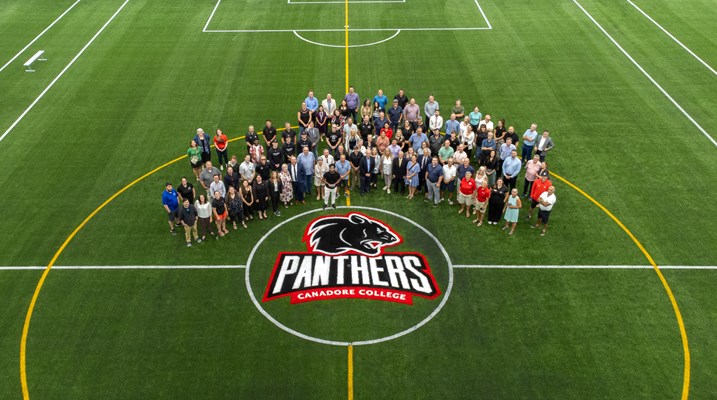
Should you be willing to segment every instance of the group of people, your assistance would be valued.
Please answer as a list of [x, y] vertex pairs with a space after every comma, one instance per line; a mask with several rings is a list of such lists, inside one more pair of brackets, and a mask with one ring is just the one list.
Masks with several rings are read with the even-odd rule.
[[[356, 191], [362, 196], [379, 187], [389, 195], [392, 190], [412, 200], [419, 192], [434, 207], [445, 201], [450, 205], [454, 204], [454, 195], [460, 207], [458, 211], [479, 226], [484, 225], [486, 213], [488, 225], [498, 225], [501, 217], [506, 221], [503, 229], [513, 235], [525, 199], [530, 201], [527, 219], [531, 220], [534, 210], [538, 207], [538, 220], [532, 227], [540, 228], [540, 235], [546, 235], [549, 216], [556, 199], [546, 158], [555, 146], [548, 130], [539, 131], [535, 122], [521, 136], [501, 118], [495, 124], [489, 114], [483, 115], [477, 105], [469, 113], [457, 99], [450, 109], [450, 118], [444, 121], [439, 103], [430, 95], [421, 110], [414, 98], [409, 98], [401, 88], [390, 103], [380, 88], [374, 97], [360, 102], [360, 97], [351, 86], [338, 106], [330, 93], [321, 102], [310, 91], [297, 112], [298, 131], [287, 121], [280, 135], [271, 120], [266, 120], [260, 136], [253, 126], [249, 126], [244, 138], [246, 154], [242, 163], [235, 155], [228, 157], [230, 141], [219, 128], [212, 137], [199, 128], [190, 143], [187, 154], [195, 179], [183, 177], [176, 189], [168, 182], [161, 200], [169, 218], [170, 233], [176, 234], [176, 224], [184, 227], [187, 246], [206, 239], [208, 234], [218, 238], [229, 233], [228, 225], [235, 229], [253, 219], [267, 219], [268, 207], [279, 217], [281, 205], [302, 204], [315, 193], [317, 200], [323, 200], [323, 208], [334, 207], [341, 188], [345, 197]], [[523, 177], [522, 200], [517, 186], [520, 173]], [[212, 144], [215, 148], [217, 167], [212, 161]]]

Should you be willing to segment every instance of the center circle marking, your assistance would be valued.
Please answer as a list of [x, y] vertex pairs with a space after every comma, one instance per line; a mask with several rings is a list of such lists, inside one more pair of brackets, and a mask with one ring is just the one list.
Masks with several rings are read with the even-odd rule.
[[371, 207], [353, 206], [351, 207], [341, 206], [337, 209], [360, 210], [369, 210], [390, 215], [408, 222], [416, 227], [431, 238], [436, 244], [445, 258], [448, 270], [448, 286], [438, 306], [425, 318], [416, 324], [406, 329], [395, 334], [375, 339], [351, 342], [328, 340], [305, 334], [288, 327], [277, 320], [264, 309], [254, 294], [251, 284], [250, 274], [252, 261], [257, 250], [265, 240], [275, 231], [285, 224], [304, 216], [314, 213], [322, 211], [321, 209], [310, 210], [294, 216], [276, 225], [260, 238], [252, 249], [247, 261], [245, 273], [245, 281], [247, 290], [252, 301], [261, 314], [279, 328], [291, 334], [306, 340], [327, 345], [342, 346], [354, 346], [375, 344], [395, 339], [404, 336], [413, 332], [425, 325], [439, 313], [449, 298], [452, 290], [453, 282], [453, 265], [447, 252], [441, 243], [431, 232], [408, 218], [396, 213]]

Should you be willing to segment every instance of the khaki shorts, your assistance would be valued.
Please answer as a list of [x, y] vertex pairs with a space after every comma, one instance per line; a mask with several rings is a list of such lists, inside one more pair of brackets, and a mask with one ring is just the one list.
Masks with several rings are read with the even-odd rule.
[[475, 204], [475, 208], [478, 212], [483, 213], [485, 213], [487, 208], [488, 201], [487, 200], [483, 202], [480, 202], [476, 201]]
[[467, 196], [458, 191], [457, 198], [458, 203], [462, 205], [466, 205], [469, 206], [473, 205], [473, 198], [471, 194]]

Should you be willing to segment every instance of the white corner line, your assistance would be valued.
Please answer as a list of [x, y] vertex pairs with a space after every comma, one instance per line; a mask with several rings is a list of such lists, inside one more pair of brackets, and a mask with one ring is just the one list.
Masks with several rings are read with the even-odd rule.
[[[229, 269], [243, 269], [247, 267], [244, 265], [126, 265], [104, 266], [64, 266], [58, 265], [52, 267], [52, 270], [187, 270], [191, 269], [200, 270]], [[45, 270], [48, 266], [0, 266], [0, 271], [7, 270]]]
[[[574, 269], [578, 270], [583, 269], [653, 269], [652, 265], [453, 265], [453, 269]], [[710, 270], [717, 269], [717, 266], [683, 266], [675, 265], [671, 266], [668, 265], [664, 266], [659, 266], [659, 269], [664, 270], [670, 269], [671, 270]]]
[[203, 32], [208, 32], [207, 29], [212, 19], [216, 12], [221, 1], [222, 0], [218, 0], [215, 6], [206, 23], [203, 29]]
[[717, 75], [717, 71], [708, 64], [698, 56], [691, 50], [668, 31], [664, 28], [650, 16], [630, 0], [627, 0], [627, 2], [640, 12], [644, 16], [649, 20], [685, 50], [696, 59], [704, 66], [708, 69], [715, 75]]
[[0, 68], [0, 72], [2, 71], [11, 63], [16, 59], [42, 36], [51, 28], [61, 19], [73, 8], [82, 0], [78, 0], [67, 9], [48, 26], [39, 34], [22, 49], [13, 57], [5, 64]]
[[[374, 42], [363, 44], [349, 45], [348, 48], [365, 47], [380, 44], [388, 41], [396, 37], [402, 31], [398, 28], [395, 33], [391, 36], [387, 38]], [[312, 41], [301, 36], [297, 31], [293, 31], [294, 35], [300, 39], [308, 43], [319, 46], [334, 48], [345, 48], [345, 45], [338, 45], [328, 44]]]
[[15, 121], [0, 137], [0, 142], [6, 137], [25, 116], [53, 86], [85, 51], [121, 11], [130, 0], [126, 0], [110, 18], [90, 40], [50, 83], [30, 105]]
[[488, 26], [489, 27], [487, 28], [492, 30], [492, 26], [486, 16], [486, 15], [483, 10], [478, 1], [479, 0], [474, 0], [475, 3], [484, 19]]
[[673, 105], [696, 127], [709, 139], [716, 148], [717, 146], [717, 141], [689, 114], [684, 109], [684, 108], [671, 97], [661, 85], [654, 80], [650, 74], [646, 72], [644, 68], [606, 31], [582, 6], [576, 0], [572, 0], [583, 12], [608, 38], [642, 73], [645, 76], [660, 90], [664, 96], [668, 98]]

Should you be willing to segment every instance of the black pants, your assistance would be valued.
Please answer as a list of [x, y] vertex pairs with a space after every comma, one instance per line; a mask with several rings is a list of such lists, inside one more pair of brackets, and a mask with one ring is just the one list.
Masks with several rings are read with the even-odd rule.
[[272, 207], [273, 211], [276, 212], [278, 211], [279, 202], [280, 198], [280, 192], [271, 191], [270, 195]]
[[528, 181], [526, 178], [524, 181], [523, 195], [529, 195], [531, 191], [533, 183], [534, 182]]
[[504, 176], [503, 178], [504, 182], [505, 185], [511, 190], [515, 188], [517, 183], [517, 177], [508, 178]]
[[393, 183], [394, 188], [394, 192], [397, 193], [404, 194], [405, 192], [405, 178], [403, 177], [395, 177]]
[[496, 201], [490, 200], [488, 210], [488, 221], [493, 222], [499, 222], [502, 212], [504, 204], [500, 199]]
[[360, 178], [361, 182], [361, 192], [364, 193], [368, 193], [370, 190], [371, 180], [371, 176], [365, 176], [365, 174], [362, 174]]

